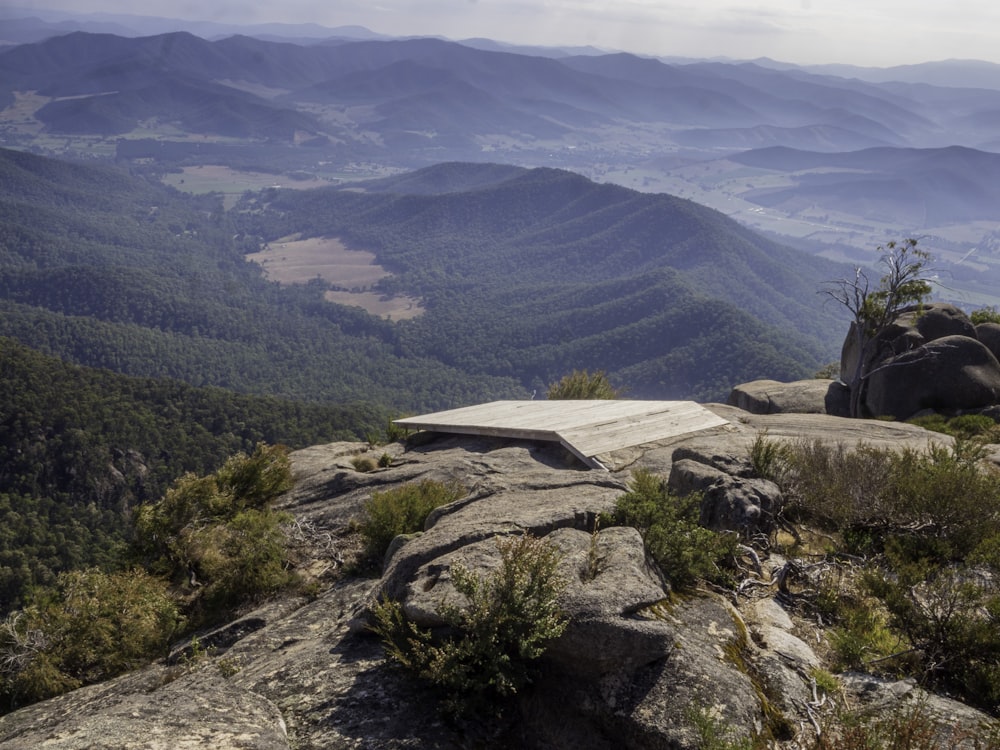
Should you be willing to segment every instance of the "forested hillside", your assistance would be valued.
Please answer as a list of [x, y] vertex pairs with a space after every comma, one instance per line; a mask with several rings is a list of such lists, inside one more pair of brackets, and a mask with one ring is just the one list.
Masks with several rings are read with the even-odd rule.
[[[821, 309], [818, 284], [843, 272], [836, 266], [763, 239], [716, 212], [671, 196], [645, 194], [612, 185], [599, 185], [570, 172], [546, 169], [522, 170], [514, 174], [493, 165], [444, 164], [371, 185], [370, 192], [332, 188], [300, 192], [272, 190], [244, 202], [236, 219], [244, 230], [269, 242], [285, 236], [337, 236], [354, 248], [374, 251], [380, 263], [396, 275], [379, 283], [379, 290], [422, 298], [427, 313], [397, 326], [400, 343], [411, 353], [426, 353], [472, 374], [514, 377], [535, 389], [573, 368], [604, 368], [637, 397], [722, 399], [734, 383], [760, 377], [791, 378], [805, 376], [833, 358], [844, 327], [836, 309]], [[475, 187], [447, 192], [448, 184]]]
[[140, 376], [175, 378], [196, 385], [214, 385], [240, 391], [321, 401], [369, 401], [402, 410], [420, 410], [503, 395], [524, 395], [513, 380], [471, 380], [463, 373], [417, 353], [400, 357], [398, 335], [394, 327], [357, 309], [332, 305], [322, 300], [322, 289], [312, 286], [281, 288], [264, 280], [258, 267], [244, 260], [244, 251], [258, 248], [237, 243], [232, 222], [213, 197], [193, 198], [110, 167], [71, 164], [11, 151], [0, 151], [0, 335], [8, 335], [44, 352], [82, 364]]
[[[839, 274], [839, 268], [755, 236], [720, 214], [684, 200], [595, 183], [561, 170], [519, 170], [491, 165], [443, 165], [380, 184], [379, 192], [327, 189], [254, 193], [228, 214], [212, 196], [193, 198], [110, 167], [85, 166], [1, 151], [0, 333], [67, 360], [138, 376], [175, 378], [189, 383], [316, 401], [369, 401], [399, 411], [425, 411], [505, 397], [524, 397], [573, 369], [604, 368], [635, 397], [723, 399], [733, 384], [760, 377], [801, 378], [834, 357], [842, 323], [817, 309], [818, 282]], [[380, 291], [419, 297], [427, 312], [417, 319], [396, 324], [323, 299], [329, 284], [318, 279], [284, 288], [265, 280], [258, 266], [245, 261], [245, 253], [284, 237], [340, 236], [351, 248], [370, 250], [393, 275], [381, 282]]]
[[129, 377], [72, 365], [41, 354], [7, 337], [0, 340], [0, 612], [16, 604], [25, 587], [38, 583], [50, 583], [55, 572], [87, 565], [109, 563], [121, 549], [132, 509], [138, 504], [158, 499], [173, 479], [187, 472], [203, 474], [213, 471], [229, 456], [239, 451], [251, 451], [258, 442], [299, 447], [342, 439], [355, 440], [383, 431], [390, 414], [370, 405], [328, 405], [243, 395], [216, 388], [197, 388], [172, 380]]

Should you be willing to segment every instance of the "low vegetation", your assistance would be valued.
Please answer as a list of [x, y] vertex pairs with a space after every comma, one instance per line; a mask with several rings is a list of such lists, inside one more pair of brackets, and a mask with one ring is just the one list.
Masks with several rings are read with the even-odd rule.
[[[778, 445], [761, 436], [753, 448], [758, 472], [771, 473], [787, 495], [786, 521], [821, 532], [825, 548], [808, 552], [821, 558], [814, 566], [827, 572], [814, 580], [813, 591], [801, 601], [832, 628], [830, 637], [835, 667], [896, 677], [905, 675], [992, 712], [1000, 706], [1000, 490], [1000, 474], [980, 463], [976, 442], [959, 439], [953, 448], [929, 444], [926, 450], [891, 450], [862, 445], [854, 449], [811, 442]], [[970, 429], [968, 424], [956, 423], [954, 431]], [[863, 747], [898, 747], [876, 744]]]
[[575, 370], [549, 386], [546, 396], [548, 400], [593, 399], [617, 399], [623, 397], [623, 391], [613, 386], [605, 372], [601, 371], [591, 373], [586, 370]]
[[187, 475], [176, 481], [160, 501], [138, 508], [135, 521], [134, 561], [144, 565], [111, 572], [90, 568], [60, 573], [52, 586], [32, 588], [21, 608], [9, 613], [0, 625], [0, 709], [14, 708], [120, 674], [166, 654], [173, 640], [194, 628], [217, 623], [246, 603], [257, 601], [295, 583], [283, 526], [286, 516], [271, 509], [272, 501], [292, 485], [288, 453], [283, 447], [260, 445], [250, 454], [232, 455], [217, 472], [205, 476]]
[[451, 582], [464, 601], [464, 605], [447, 604], [438, 611], [451, 628], [449, 634], [422, 629], [407, 618], [399, 603], [386, 599], [374, 608], [374, 631], [381, 637], [389, 657], [411, 673], [441, 690], [445, 712], [461, 715], [487, 715], [501, 713], [511, 698], [530, 684], [536, 660], [543, 654], [549, 642], [561, 635], [567, 623], [558, 606], [558, 596], [564, 584], [557, 574], [558, 557], [554, 548], [542, 540], [527, 535], [497, 540], [500, 564], [494, 573], [482, 577], [457, 564], [450, 569]]
[[689, 589], [702, 580], [729, 585], [733, 580], [731, 575], [738, 538], [736, 534], [721, 534], [702, 527], [698, 523], [700, 512], [701, 496], [695, 493], [681, 498], [670, 492], [665, 481], [648, 470], [641, 469], [634, 472], [628, 490], [617, 502], [613, 518], [607, 520], [618, 525], [633, 526], [640, 531], [647, 549], [672, 587], [678, 590]]
[[164, 653], [184, 623], [178, 602], [170, 595], [166, 581], [140, 570], [133, 570], [110, 574], [94, 569], [61, 573], [53, 587], [33, 591], [24, 609], [10, 614], [0, 625], [0, 708], [14, 708], [51, 697], [83, 685], [102, 681], [135, 668]]
[[459, 499], [466, 494], [466, 489], [457, 483], [446, 483], [430, 479], [393, 486], [386, 490], [373, 492], [371, 498], [363, 504], [363, 514], [358, 527], [364, 541], [363, 557], [368, 565], [380, 565], [389, 545], [396, 536], [422, 531], [427, 518], [434, 509]]
[[290, 462], [283, 447], [260, 445], [251, 455], [239, 454], [229, 459], [217, 473], [203, 477], [188, 475], [178, 480], [160, 502], [139, 508], [135, 521], [135, 548], [150, 569], [176, 585], [186, 584], [193, 614], [200, 620], [215, 621], [239, 604], [272, 594], [290, 584], [293, 579], [287, 565], [284, 535], [280, 525], [290, 517], [270, 509], [270, 502], [291, 486]]
[[995, 306], [990, 306], [975, 310], [970, 313], [970, 319], [973, 324], [978, 325], [984, 323], [989, 323], [1000, 324], [1000, 313]]

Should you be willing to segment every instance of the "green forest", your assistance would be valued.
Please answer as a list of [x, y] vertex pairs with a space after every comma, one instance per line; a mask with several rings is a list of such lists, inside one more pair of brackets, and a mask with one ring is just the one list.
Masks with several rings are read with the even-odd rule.
[[137, 506], [157, 500], [177, 477], [189, 472], [206, 475], [234, 453], [250, 451], [260, 442], [297, 448], [337, 440], [357, 440], [383, 432], [390, 414], [370, 404], [322, 404], [240, 394], [220, 388], [197, 388], [175, 380], [131, 377], [74, 365], [41, 354], [7, 337], [0, 340], [0, 612], [17, 605], [27, 588], [37, 584], [51, 584], [56, 573], [78, 567], [115, 564], [125, 542], [132, 512]]

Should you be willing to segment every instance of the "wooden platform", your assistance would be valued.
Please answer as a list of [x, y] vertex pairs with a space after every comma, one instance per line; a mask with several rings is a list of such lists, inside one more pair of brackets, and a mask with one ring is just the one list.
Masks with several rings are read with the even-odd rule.
[[500, 401], [419, 416], [395, 420], [395, 424], [406, 428], [440, 432], [559, 442], [592, 468], [604, 468], [596, 456], [616, 450], [649, 443], [729, 423], [693, 401], [593, 400], [543, 400], [539, 401]]

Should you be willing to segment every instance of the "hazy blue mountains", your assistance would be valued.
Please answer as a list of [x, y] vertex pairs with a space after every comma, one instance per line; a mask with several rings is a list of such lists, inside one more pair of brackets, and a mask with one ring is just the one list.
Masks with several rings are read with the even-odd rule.
[[[140, 38], [76, 32], [8, 49], [0, 55], [0, 95], [12, 102], [16, 92], [35, 91], [44, 99], [35, 115], [50, 132], [122, 135], [140, 127], [170, 126], [188, 134], [209, 133], [237, 138], [273, 138], [291, 147], [311, 138], [327, 139], [329, 147], [411, 165], [456, 158], [482, 160], [485, 154], [510, 153], [567, 162], [601, 155], [638, 153], [653, 146], [675, 150], [731, 150], [786, 144], [808, 150], [836, 151], [878, 146], [937, 147], [959, 144], [980, 149], [994, 143], [1000, 92], [908, 83], [877, 83], [752, 64], [706, 63], [675, 65], [625, 54], [552, 57], [478, 48], [436, 39], [372, 40], [333, 39], [321, 44], [278, 43], [245, 36], [209, 41], [182, 31]], [[622, 138], [622, 127], [632, 128], [626, 143]]]

